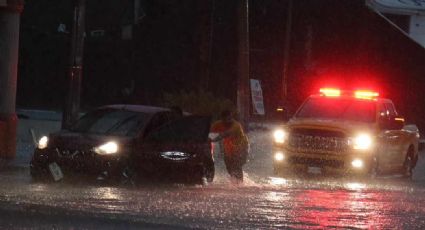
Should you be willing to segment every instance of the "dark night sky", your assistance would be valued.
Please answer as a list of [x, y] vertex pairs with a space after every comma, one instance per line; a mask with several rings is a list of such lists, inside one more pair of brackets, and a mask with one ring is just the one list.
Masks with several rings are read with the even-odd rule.
[[[346, 88], [371, 87], [394, 100], [400, 111], [413, 121], [418, 121], [425, 113], [424, 81], [425, 73], [425, 50], [407, 38], [366, 7], [363, 0], [296, 0], [294, 5], [293, 30], [291, 42], [291, 57], [288, 87], [290, 109], [294, 110], [304, 98], [324, 85], [338, 85]], [[87, 22], [88, 30], [106, 27], [110, 32], [109, 36], [102, 39], [86, 39], [85, 66], [83, 89], [83, 108], [102, 104], [125, 102], [133, 103], [156, 104], [163, 92], [198, 89], [202, 70], [201, 56], [202, 34], [210, 30], [204, 28], [205, 15], [210, 13], [211, 1], [182, 0], [144, 1], [142, 5], [146, 16], [136, 28], [133, 41], [123, 41], [119, 38], [121, 25], [128, 21], [128, 7], [130, 0], [89, 0]], [[66, 68], [68, 61], [69, 35], [56, 33], [58, 23], [64, 23], [71, 28], [72, 0], [47, 0], [27, 1], [22, 18], [21, 35], [21, 45], [18, 93], [18, 106], [29, 107], [55, 108], [60, 109], [65, 96]], [[286, 12], [287, 0], [256, 0], [250, 2], [250, 36], [251, 52], [250, 69], [251, 77], [262, 80], [267, 110], [269, 114], [281, 103], [281, 83]], [[236, 95], [237, 59], [236, 1], [215, 0], [212, 49], [211, 74], [209, 89], [214, 93], [234, 100]], [[129, 96], [122, 95], [122, 89], [130, 85], [135, 81], [135, 92]]]

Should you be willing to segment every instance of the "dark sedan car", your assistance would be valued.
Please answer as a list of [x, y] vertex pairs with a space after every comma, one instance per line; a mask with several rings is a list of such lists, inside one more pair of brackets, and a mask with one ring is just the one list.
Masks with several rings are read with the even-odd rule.
[[183, 115], [165, 108], [135, 105], [111, 105], [99, 108], [82, 116], [70, 130], [62, 130], [40, 139], [30, 164], [30, 171], [33, 178], [51, 178], [59, 180], [72, 174], [79, 173], [99, 179], [106, 180], [115, 179], [134, 182], [136, 178], [171, 178], [178, 177], [192, 182], [201, 183], [206, 180], [211, 182], [214, 177], [214, 163], [210, 143], [208, 137], [211, 122], [209, 117], [184, 114]]

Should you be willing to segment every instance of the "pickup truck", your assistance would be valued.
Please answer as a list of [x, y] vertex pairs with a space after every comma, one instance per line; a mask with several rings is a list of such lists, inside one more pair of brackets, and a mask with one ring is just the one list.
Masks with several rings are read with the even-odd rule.
[[332, 88], [324, 88], [318, 93], [307, 98], [290, 120], [280, 128], [274, 131], [273, 165], [275, 174], [280, 175], [289, 171], [306, 171], [312, 173], [320, 173], [333, 172], [374, 177], [385, 174], [399, 174], [406, 178], [411, 178], [418, 159], [418, 153], [419, 131], [415, 125], [406, 125], [403, 117], [399, 116], [392, 101], [388, 99], [381, 98], [377, 92], [361, 90], [355, 91], [344, 91]]

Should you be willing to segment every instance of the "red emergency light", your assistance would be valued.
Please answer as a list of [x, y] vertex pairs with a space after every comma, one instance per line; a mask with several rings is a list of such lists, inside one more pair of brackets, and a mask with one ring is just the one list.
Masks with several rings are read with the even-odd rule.
[[321, 88], [319, 92], [321, 93], [321, 95], [329, 97], [339, 97], [343, 94], [346, 96], [353, 96], [358, 99], [370, 99], [368, 100], [376, 99], [378, 96], [379, 98], [379, 93], [374, 91], [366, 90], [357, 90], [353, 92], [354, 91], [341, 91], [340, 89], [336, 88]]
[[319, 92], [325, 96], [332, 97], [339, 97], [341, 95], [341, 91], [340, 89], [332, 88], [321, 88]]

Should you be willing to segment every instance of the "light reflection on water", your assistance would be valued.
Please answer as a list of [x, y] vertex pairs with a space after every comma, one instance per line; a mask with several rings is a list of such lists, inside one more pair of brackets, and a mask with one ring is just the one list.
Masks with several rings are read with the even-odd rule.
[[378, 211], [381, 210], [381, 202], [365, 202], [370, 199], [379, 201], [383, 199], [380, 194], [373, 193], [369, 193], [366, 195], [356, 191], [339, 190], [335, 191], [313, 190], [307, 190], [298, 194], [295, 198], [294, 202], [300, 203], [299, 204], [295, 211], [295, 219], [300, 223], [318, 227], [328, 227], [333, 226], [344, 227], [367, 228], [375, 227], [384, 228], [389, 228], [392, 221], [387, 219], [383, 215], [379, 215]]
[[[264, 184], [262, 196], [251, 200], [256, 203], [248, 210], [255, 219], [262, 220], [264, 225], [298, 228], [369, 228], [387, 229], [402, 228], [418, 221], [423, 221], [422, 215], [424, 211], [420, 204], [425, 200], [421, 198], [416, 202], [411, 193], [424, 194], [422, 189], [413, 189], [406, 190], [406, 184], [393, 181], [377, 181], [355, 182], [350, 181], [318, 178], [312, 180], [290, 179], [271, 177], [267, 181], [268, 186]], [[406, 213], [405, 210], [410, 210], [414, 213]]]
[[257, 179], [253, 174], [247, 174], [246, 184], [231, 184], [226, 174], [219, 175], [217, 181], [210, 185], [200, 186], [165, 184], [142, 185], [136, 188], [87, 185], [37, 183], [29, 185], [27, 191], [21, 186], [12, 190], [4, 188], [3, 192], [8, 194], [7, 200], [21, 200], [27, 203], [47, 204], [53, 206], [63, 206], [68, 209], [79, 210], [87, 212], [113, 214], [119, 216], [140, 216], [149, 220], [173, 221], [184, 226], [206, 228], [212, 227], [237, 228], [285, 228], [289, 227], [300, 228], [327, 228], [331, 227], [344, 228], [408, 228], [416, 224], [425, 223], [425, 192], [423, 187], [418, 187], [411, 183], [401, 182], [396, 180], [362, 181], [350, 181], [350, 179], [343, 179], [312, 177], [307, 179], [270, 177]]
[[121, 193], [117, 188], [109, 187], [98, 187], [100, 188], [95, 188], [95, 190], [93, 193], [98, 195], [100, 199], [111, 200], [118, 200], [122, 199], [122, 197]]
[[274, 177], [270, 177], [270, 184], [273, 185], [285, 185], [289, 182], [286, 179], [282, 178]]
[[29, 187], [29, 191], [34, 192], [42, 192], [47, 190], [48, 188], [45, 184], [39, 183], [37, 184], [33, 184], [30, 186]]
[[348, 183], [346, 183], [344, 187], [350, 190], [360, 190], [366, 188], [366, 185], [362, 183], [350, 182]]

